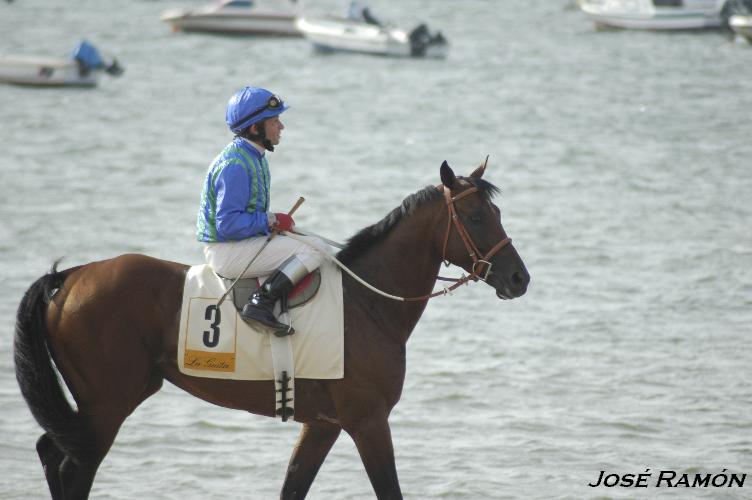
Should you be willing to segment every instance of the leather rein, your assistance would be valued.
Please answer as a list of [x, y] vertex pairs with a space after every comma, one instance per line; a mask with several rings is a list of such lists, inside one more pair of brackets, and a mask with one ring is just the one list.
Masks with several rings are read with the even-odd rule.
[[492, 264], [489, 260], [504, 247], [512, 242], [511, 238], [507, 237], [501, 240], [483, 256], [462, 222], [456, 210], [455, 203], [459, 200], [471, 194], [478, 192], [478, 188], [474, 186], [465, 190], [456, 196], [452, 196], [451, 190], [445, 186], [441, 184], [448, 211], [448, 219], [442, 252], [442, 260], [447, 267], [450, 263], [446, 258], [446, 252], [451, 231], [453, 225], [461, 238], [469, 255], [473, 262], [470, 275], [457, 279], [437, 277], [439, 279], [456, 282], [453, 285], [444, 289], [424, 296], [403, 298], [404, 301], [423, 301], [441, 295], [445, 295], [471, 280], [476, 281], [485, 281], [492, 272]]

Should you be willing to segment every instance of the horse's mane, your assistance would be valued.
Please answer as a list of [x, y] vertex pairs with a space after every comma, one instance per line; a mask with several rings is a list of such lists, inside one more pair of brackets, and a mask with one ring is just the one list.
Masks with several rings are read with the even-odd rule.
[[[361, 230], [349, 239], [343, 249], [339, 251], [336, 257], [344, 264], [348, 265], [363, 254], [374, 245], [383, 240], [402, 219], [412, 214], [419, 208], [426, 204], [443, 197], [442, 191], [433, 186], [427, 186], [421, 190], [406, 197], [400, 205], [389, 213], [380, 221]], [[491, 183], [481, 179], [458, 177], [457, 179], [465, 180], [479, 189], [479, 194], [487, 200], [491, 200], [500, 190]]]

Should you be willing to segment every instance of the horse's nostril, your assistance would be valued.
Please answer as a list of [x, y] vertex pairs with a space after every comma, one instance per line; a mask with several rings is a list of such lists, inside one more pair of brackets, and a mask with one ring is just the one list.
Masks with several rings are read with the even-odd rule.
[[529, 283], [530, 278], [526, 270], [522, 269], [513, 273], [510, 277], [510, 286], [517, 290], [519, 292], [524, 293]]
[[517, 286], [521, 285], [524, 281], [520, 273], [516, 272], [511, 276], [511, 280], [513, 284]]

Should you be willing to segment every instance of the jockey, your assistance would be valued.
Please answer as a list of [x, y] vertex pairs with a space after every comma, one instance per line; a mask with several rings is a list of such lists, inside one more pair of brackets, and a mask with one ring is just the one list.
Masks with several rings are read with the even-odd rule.
[[[209, 167], [203, 187], [197, 221], [197, 239], [204, 243], [204, 255], [207, 263], [221, 276], [228, 278], [238, 278], [251, 259], [256, 258], [242, 277], [269, 276], [249, 298], [240, 315], [248, 323], [258, 322], [273, 329], [278, 333], [293, 333], [292, 328], [277, 320], [273, 312], [275, 304], [309, 273], [320, 267], [322, 256], [313, 247], [282, 234], [268, 240], [271, 231], [291, 231], [295, 225], [293, 219], [285, 213], [270, 213], [270, 172], [266, 151], [272, 151], [279, 143], [284, 126], [278, 117], [289, 107], [277, 96], [264, 88], [245, 87], [234, 94], [229, 100], [226, 111], [226, 123], [236, 137], [218, 154]], [[314, 238], [313, 244], [321, 249], [321, 242]]]

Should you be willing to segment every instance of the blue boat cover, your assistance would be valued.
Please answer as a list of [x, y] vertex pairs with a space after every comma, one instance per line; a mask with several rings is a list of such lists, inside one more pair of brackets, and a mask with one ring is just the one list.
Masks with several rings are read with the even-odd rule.
[[71, 53], [71, 58], [80, 62], [85, 67], [91, 69], [103, 67], [105, 65], [97, 49], [92, 44], [85, 40], [81, 40]]

